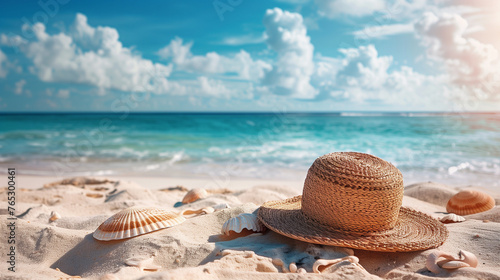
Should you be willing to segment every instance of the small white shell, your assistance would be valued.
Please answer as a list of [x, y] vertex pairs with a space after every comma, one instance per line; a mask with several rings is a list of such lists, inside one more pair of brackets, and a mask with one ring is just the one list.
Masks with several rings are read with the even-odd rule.
[[456, 269], [466, 267], [470, 267], [470, 265], [464, 262], [460, 261], [449, 261], [442, 264], [442, 268], [449, 269], [449, 270], [454, 269]]
[[457, 215], [453, 213], [451, 213], [441, 218], [440, 221], [444, 223], [456, 223], [465, 221], [465, 218], [461, 216]]
[[297, 267], [296, 263], [292, 262], [293, 263], [290, 263], [289, 267], [289, 271], [292, 273], [296, 273], [297, 271]]
[[245, 229], [256, 232], [261, 232], [265, 231], [264, 225], [260, 222], [255, 214], [243, 213], [235, 217], [228, 219], [224, 224], [222, 228], [222, 233], [229, 236], [231, 232], [237, 233], [241, 233]]
[[51, 222], [55, 221], [61, 218], [61, 215], [55, 211], [52, 211], [51, 213], [51, 217], [49, 219], [50, 223]]
[[313, 265], [313, 271], [314, 273], [318, 273], [320, 274], [324, 272], [332, 272], [336, 269], [335, 265], [340, 263], [344, 261], [348, 261], [354, 264], [358, 264], [359, 263], [359, 259], [355, 256], [349, 256], [345, 257], [331, 260], [322, 259], [318, 259]]
[[198, 200], [204, 198], [208, 196], [208, 194], [206, 190], [202, 188], [196, 188], [191, 190], [183, 197], [182, 202], [183, 204], [187, 204]]
[[99, 226], [93, 234], [94, 238], [102, 241], [117, 240], [129, 238], [177, 225], [187, 220], [181, 215], [174, 212], [152, 207], [153, 208], [133, 207], [121, 211], [110, 217]]

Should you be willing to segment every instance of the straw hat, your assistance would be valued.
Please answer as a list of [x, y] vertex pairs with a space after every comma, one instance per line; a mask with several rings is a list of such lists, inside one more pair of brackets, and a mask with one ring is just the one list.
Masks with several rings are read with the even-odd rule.
[[437, 220], [423, 213], [403, 207], [401, 208], [404, 188], [402, 174], [397, 168], [388, 162], [371, 155], [353, 152], [337, 152], [318, 157], [309, 170], [304, 184], [303, 195], [280, 201], [268, 201], [259, 208], [258, 216], [265, 226], [278, 233], [292, 238], [312, 243], [375, 251], [398, 252], [416, 251], [436, 247], [444, 243], [448, 235], [447, 229]]

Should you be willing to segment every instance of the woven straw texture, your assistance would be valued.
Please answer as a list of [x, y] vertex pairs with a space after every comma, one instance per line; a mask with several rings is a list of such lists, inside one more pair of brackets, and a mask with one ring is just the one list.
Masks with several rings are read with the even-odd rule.
[[391, 164], [379, 158], [366, 154], [349, 152], [327, 154], [317, 159], [310, 168], [304, 184], [303, 195], [286, 200], [268, 202], [260, 207], [258, 215], [261, 221], [272, 230], [289, 237], [312, 243], [376, 251], [401, 252], [422, 250], [439, 246], [447, 239], [448, 231], [440, 222], [423, 213], [401, 207], [404, 189], [402, 176], [399, 170]]

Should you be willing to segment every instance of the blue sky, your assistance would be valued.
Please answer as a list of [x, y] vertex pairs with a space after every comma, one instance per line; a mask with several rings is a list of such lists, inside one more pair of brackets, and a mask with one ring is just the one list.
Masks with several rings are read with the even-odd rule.
[[425, 0], [303, 0], [259, 1], [237, 0], [189, 1], [98, 1], [43, 0], [39, 1], [3, 1], [0, 10], [0, 112], [37, 111], [185, 111], [497, 111], [500, 106], [500, 64], [499, 59], [500, 3], [493, 0], [466, 1], [462, 0], [429, 1]]

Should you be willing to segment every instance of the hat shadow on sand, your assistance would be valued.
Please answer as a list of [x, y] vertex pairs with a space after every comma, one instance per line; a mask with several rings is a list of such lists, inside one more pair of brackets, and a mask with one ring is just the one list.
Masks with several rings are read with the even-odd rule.
[[[224, 250], [248, 251], [252, 251], [259, 256], [273, 258], [280, 258], [286, 264], [294, 262], [299, 266], [303, 266], [310, 272], [313, 263], [318, 259], [330, 259], [341, 258], [347, 255], [347, 248], [316, 244], [309, 243], [284, 236], [270, 230], [262, 234], [251, 234], [246, 236], [233, 239], [228, 239], [220, 235], [210, 235], [208, 242], [215, 242], [216, 246], [215, 250], [199, 264], [202, 265], [214, 261], [214, 258], [223, 258], [219, 253]], [[359, 258], [359, 263], [370, 273], [382, 277], [397, 268], [402, 268], [413, 260], [421, 255], [422, 251], [404, 252], [381, 252], [352, 249], [355, 256]], [[424, 274], [429, 271], [422, 264], [422, 269], [418, 270], [417, 273]]]

